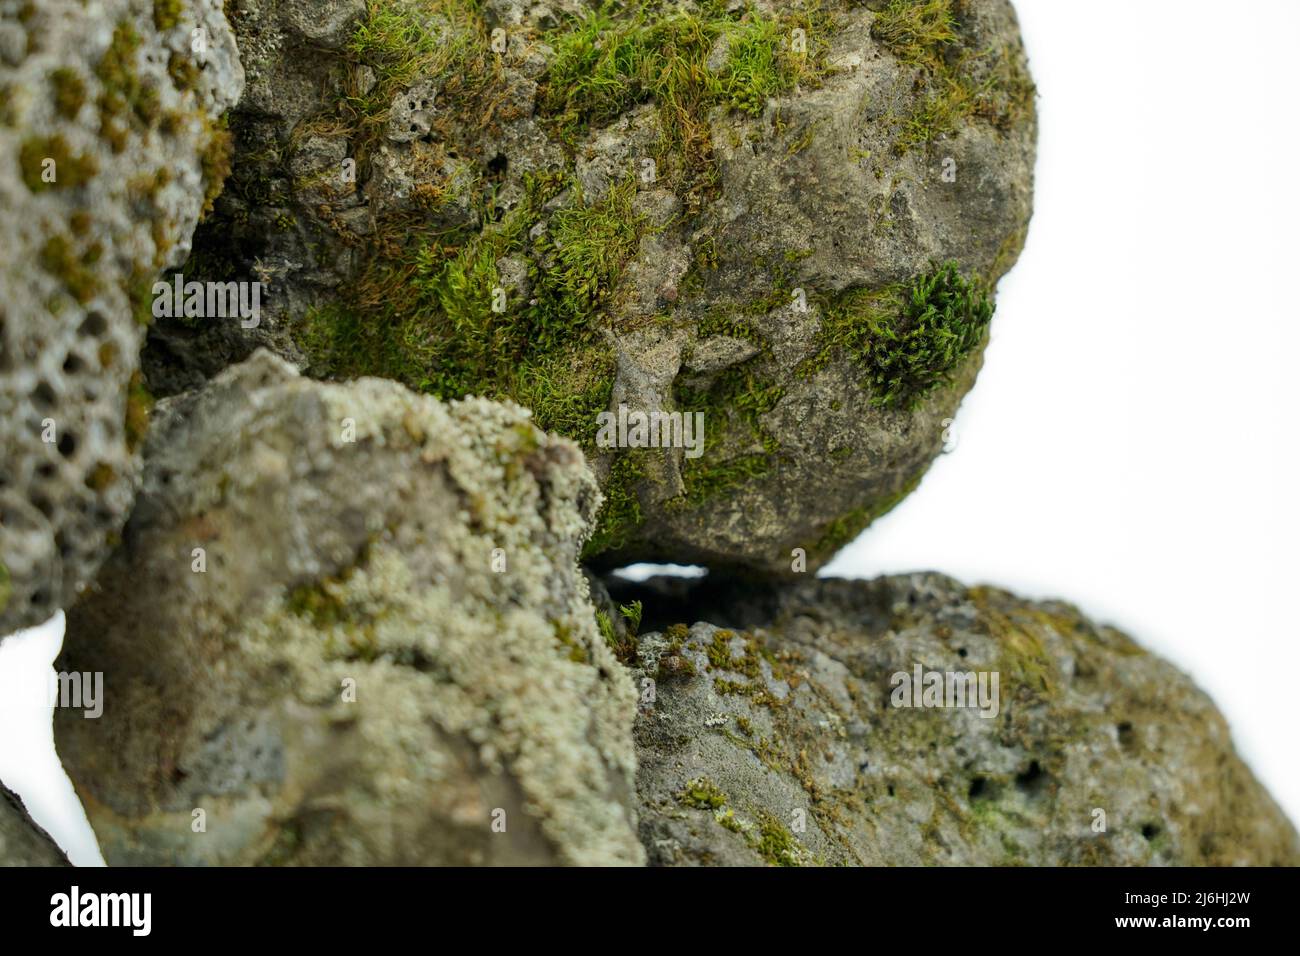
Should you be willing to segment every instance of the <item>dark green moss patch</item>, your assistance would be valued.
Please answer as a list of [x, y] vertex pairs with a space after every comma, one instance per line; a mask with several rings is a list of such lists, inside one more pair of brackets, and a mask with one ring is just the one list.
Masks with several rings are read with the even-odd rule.
[[955, 263], [948, 262], [912, 279], [910, 283], [876, 290], [852, 289], [823, 303], [822, 350], [808, 372], [840, 350], [862, 370], [865, 383], [871, 387], [873, 404], [894, 408], [914, 407], [925, 396], [949, 381], [951, 373], [983, 340], [994, 311], [993, 301], [981, 283], [963, 277]]

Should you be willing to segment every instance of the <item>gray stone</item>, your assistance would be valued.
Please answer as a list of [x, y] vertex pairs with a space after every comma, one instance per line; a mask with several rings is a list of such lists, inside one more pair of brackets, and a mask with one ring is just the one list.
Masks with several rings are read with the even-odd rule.
[[576, 446], [536, 430], [526, 409], [474, 399], [447, 405], [377, 378], [330, 386], [300, 377], [282, 361], [261, 351], [196, 392], [160, 403], [147, 444], [143, 485], [121, 546], [69, 620], [59, 670], [104, 673], [104, 714], [91, 720], [62, 707], [56, 717], [56, 743], [109, 864], [635, 864], [643, 861], [633, 816], [632, 685], [602, 640], [576, 559], [600, 496]]
[[[864, 581], [812, 580], [771, 590], [705, 584], [616, 589], [614, 600], [644, 599], [647, 626], [704, 619], [717, 623], [679, 623], [641, 637], [635, 646], [641, 705], [636, 727], [641, 835], [652, 865], [842, 864], [885, 865], [1295, 865], [1300, 862], [1300, 836], [1234, 750], [1227, 726], [1211, 701], [1185, 675], [1111, 627], [1095, 624], [1067, 603], [1025, 601], [999, 589], [967, 587], [936, 573]], [[894, 706], [902, 675], [919, 666], [927, 673], [1000, 675], [994, 708]]]
[[[5, 55], [0, 70], [0, 244], [6, 253], [0, 271], [0, 635], [43, 621], [70, 602], [92, 577], [129, 509], [136, 463], [132, 441], [146, 402], [129, 384], [138, 367], [142, 316], [148, 316], [152, 282], [161, 268], [183, 261], [205, 201], [219, 189], [226, 156], [217, 117], [238, 98], [244, 77], [219, 0], [184, 0], [168, 29], [157, 28], [152, 4], [113, 0], [88, 5], [75, 0], [1, 3]], [[195, 54], [190, 40], [194, 29], [204, 30], [205, 51]]]
[[21, 799], [0, 783], [0, 867], [19, 866], [40, 866], [44, 867], [69, 866], [68, 861], [55, 842], [30, 818]]

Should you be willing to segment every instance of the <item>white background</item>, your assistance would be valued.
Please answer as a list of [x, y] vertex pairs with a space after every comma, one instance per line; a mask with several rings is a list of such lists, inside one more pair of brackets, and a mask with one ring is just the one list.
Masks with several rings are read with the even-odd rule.
[[[1041, 101], [1035, 214], [1023, 258], [1003, 283], [984, 371], [958, 416], [956, 451], [940, 459], [917, 492], [839, 556], [829, 573], [862, 577], [933, 567], [971, 583], [990, 582], [1032, 597], [1066, 597], [1095, 618], [1115, 624], [1192, 675], [1222, 707], [1243, 755], [1294, 819], [1300, 819], [1295, 681], [1300, 672], [1295, 549], [1300, 537], [1300, 463], [1292, 423], [1300, 339], [1296, 226], [1300, 221], [1294, 43], [1300, 32], [1300, 3], [1259, 0], [1228, 6], [1206, 0], [1021, 0], [1017, 5]], [[35, 816], [84, 864], [99, 859], [85, 821], [51, 750], [48, 709], [18, 706], [21, 689], [41, 680], [57, 648], [57, 626], [48, 633], [9, 641], [0, 651], [0, 778], [26, 797]]]

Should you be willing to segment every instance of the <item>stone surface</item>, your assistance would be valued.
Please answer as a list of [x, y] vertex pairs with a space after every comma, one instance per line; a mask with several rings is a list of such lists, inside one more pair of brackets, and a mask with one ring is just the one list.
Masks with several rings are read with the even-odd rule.
[[59, 671], [104, 672], [104, 710], [97, 720], [60, 707], [55, 740], [107, 860], [111, 864], [634, 864], [644, 860], [633, 818], [632, 686], [601, 639], [576, 559], [600, 496], [576, 446], [535, 429], [526, 410], [476, 399], [446, 405], [390, 382], [367, 378], [345, 386], [313, 383], [264, 351], [194, 393], [159, 404], [146, 446], [144, 482], [121, 546], [104, 566], [95, 588], [71, 611]]
[[[916, 23], [906, 2], [826, 3], [814, 14], [788, 0], [720, 11], [686, 3], [631, 26], [636, 4], [615, 4], [597, 36], [668, 58], [637, 78], [598, 65], [600, 46], [582, 50], [579, 3], [486, 2], [384, 0], [354, 22], [334, 3], [328, 43], [311, 45], [294, 26], [295, 3], [236, 3], [233, 18], [250, 75], [248, 91], [234, 116], [238, 167], [192, 267], [220, 278], [269, 278], [266, 320], [256, 329], [161, 322], [152, 330], [145, 363], [151, 385], [164, 393], [189, 388], [262, 345], [324, 377], [383, 375], [447, 398], [470, 394], [513, 399], [535, 410], [539, 424], [580, 442], [608, 498], [587, 557], [604, 565], [663, 559], [789, 573], [798, 556], [813, 569], [914, 487], [942, 445], [944, 427], [977, 374], [984, 339], [968, 342], [934, 367], [930, 386], [891, 400], [873, 365], [888, 348], [863, 303], [879, 294], [896, 329], [909, 325], [892, 297], [947, 261], [987, 293], [1018, 256], [1030, 215], [1035, 133], [1033, 94], [1013, 8], [1004, 0], [925, 4], [953, 19]], [[703, 411], [708, 444], [697, 459], [680, 447], [599, 449], [596, 414], [622, 404], [641, 412]], [[892, 355], [915, 359], [925, 351], [913, 342]], [[606, 85], [586, 83], [599, 67]]]
[[[6, 253], [0, 271], [0, 635], [45, 621], [89, 581], [126, 516], [136, 464], [133, 445], [147, 402], [138, 388], [130, 388], [142, 337], [136, 315], [147, 314], [151, 283], [161, 268], [182, 262], [201, 211], [224, 174], [226, 139], [216, 120], [239, 97], [244, 75], [218, 0], [186, 0], [160, 5], [116, 0], [86, 4], [78, 0], [2, 1], [0, 11], [0, 244]], [[195, 52], [194, 30], [203, 30], [203, 51]]]
[[[992, 588], [969, 588], [935, 573], [865, 581], [814, 580], [774, 590], [712, 585], [614, 586], [614, 601], [644, 600], [647, 632], [636, 644], [641, 705], [636, 728], [641, 835], [652, 865], [830, 864], [903, 865], [1300, 865], [1300, 837], [1234, 750], [1227, 726], [1210, 700], [1183, 674], [1111, 627], [1094, 624], [1068, 604], [1026, 601]], [[986, 718], [976, 708], [894, 707], [895, 673], [913, 674], [918, 664], [927, 672], [1000, 673], [997, 714]]]
[[68, 861], [57, 845], [29, 816], [20, 798], [0, 783], [0, 866], [69, 866]]

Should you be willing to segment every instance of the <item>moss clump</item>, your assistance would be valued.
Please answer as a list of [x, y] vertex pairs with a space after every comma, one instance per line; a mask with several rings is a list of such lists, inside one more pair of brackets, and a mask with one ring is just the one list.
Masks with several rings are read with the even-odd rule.
[[12, 593], [12, 584], [10, 572], [4, 562], [0, 560], [0, 612], [4, 611], [10, 601]]
[[53, 93], [56, 112], [65, 119], [75, 120], [86, 100], [86, 89], [84, 81], [79, 72], [71, 68], [64, 67], [52, 71], [49, 78]]
[[182, 0], [154, 0], [153, 9], [153, 20], [157, 30], [166, 31], [175, 27], [179, 22], [183, 6]]
[[726, 794], [716, 785], [706, 778], [700, 777], [688, 781], [683, 790], [676, 794], [678, 801], [684, 805], [698, 809], [718, 810], [726, 805], [727, 801]]
[[91, 242], [79, 253], [75, 248], [72, 240], [60, 233], [49, 237], [41, 248], [38, 258], [40, 265], [50, 274], [60, 279], [71, 295], [80, 303], [86, 303], [97, 294], [100, 288], [100, 281], [95, 266], [102, 256], [103, 248], [98, 242]]
[[[60, 133], [50, 136], [29, 138], [22, 143], [19, 153], [19, 161], [24, 183], [32, 193], [78, 188], [88, 183], [98, 172], [98, 163], [92, 155], [76, 153]], [[53, 180], [48, 182], [44, 179], [47, 168], [52, 168]], [[53, 162], [53, 167], [47, 167], [47, 160]]]
[[893, 148], [901, 155], [954, 131], [959, 123], [968, 118], [981, 118], [1006, 131], [1023, 120], [1032, 112], [1035, 89], [1025, 68], [1020, 50], [1009, 47], [996, 50], [983, 49], [967, 32], [961, 18], [961, 0], [890, 0], [872, 23], [872, 36], [902, 61], [919, 69], [925, 88], [919, 104], [909, 116], [899, 119], [899, 132]]
[[954, 262], [948, 262], [914, 278], [910, 283], [878, 290], [852, 289], [823, 304], [825, 315], [821, 331], [822, 349], [813, 365], [826, 361], [832, 351], [843, 351], [861, 370], [873, 393], [871, 400], [875, 405], [893, 408], [910, 408], [950, 379], [950, 373], [982, 342], [994, 310], [992, 299], [979, 281], [965, 279]]
[[636, 660], [636, 641], [627, 631], [620, 635], [612, 620], [607, 613], [601, 610], [596, 610], [596, 618], [598, 630], [606, 644], [620, 662], [626, 665], [630, 665]]
[[[345, 50], [354, 80], [333, 115], [320, 118], [323, 124], [348, 133], [361, 171], [388, 121], [391, 105], [398, 94], [418, 80], [431, 81], [439, 87], [439, 108], [434, 121], [440, 143], [453, 143], [462, 120], [467, 128], [477, 128], [491, 108], [507, 110], [492, 94], [500, 87], [500, 73], [493, 61], [488, 32], [476, 0], [444, 0], [428, 5], [380, 0], [367, 0], [367, 14], [354, 33]], [[355, 81], [357, 69], [363, 66], [372, 70], [377, 82], [365, 93]]]
[[803, 865], [804, 850], [788, 829], [770, 811], [760, 810], [755, 813], [758, 826], [758, 835], [754, 845], [756, 852], [772, 866], [795, 867]]
[[[717, 4], [705, 4], [702, 13], [651, 11], [642, 8], [622, 17], [610, 4], [562, 24], [546, 38], [556, 52], [543, 84], [540, 104], [563, 138], [573, 144], [590, 126], [611, 121], [639, 102], [654, 101], [658, 107], [661, 139], [655, 160], [693, 209], [714, 180], [707, 112], [718, 105], [757, 117], [770, 98], [793, 89], [798, 82], [812, 83], [820, 76], [819, 49], [812, 54], [794, 51], [788, 39], [793, 26], [811, 26], [806, 15], [779, 21], [748, 10], [735, 17]], [[710, 54], [720, 40], [728, 45], [726, 60], [710, 69]]]
[[215, 201], [223, 190], [225, 181], [231, 171], [233, 148], [233, 140], [224, 118], [209, 130], [209, 139], [201, 157], [201, 167], [205, 184], [204, 202], [200, 215], [201, 220], [212, 212]]

